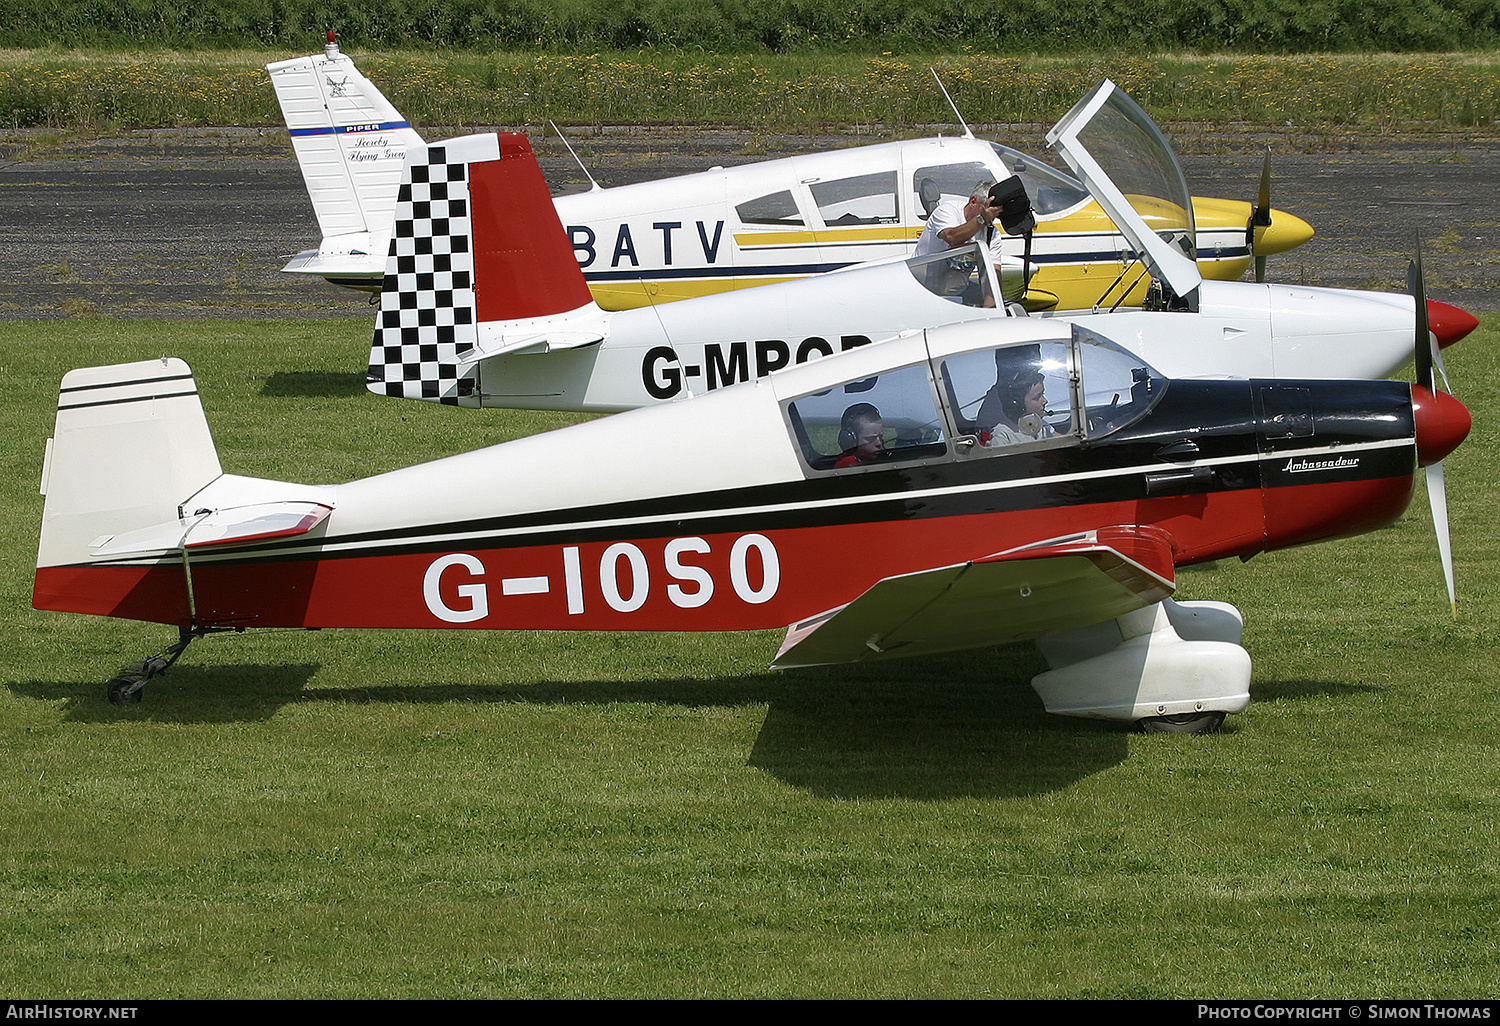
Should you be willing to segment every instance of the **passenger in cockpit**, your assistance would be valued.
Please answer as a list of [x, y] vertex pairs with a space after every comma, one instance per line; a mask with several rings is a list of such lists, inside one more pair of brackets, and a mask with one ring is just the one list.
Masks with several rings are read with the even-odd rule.
[[[999, 210], [991, 205], [989, 195], [993, 182], [986, 179], [975, 184], [967, 201], [952, 196], [941, 199], [928, 215], [927, 222], [914, 250], [915, 258], [935, 254], [966, 245], [978, 238], [988, 246], [991, 259], [998, 267], [1001, 255], [999, 241], [992, 224]], [[965, 259], [962, 263], [956, 258], [950, 261], [938, 261], [928, 265], [926, 286], [936, 294], [944, 296], [963, 296], [965, 305], [992, 307], [995, 299], [988, 295], [970, 294], [972, 261]]]
[[879, 410], [870, 403], [857, 403], [846, 409], [841, 419], [839, 435], [839, 444], [842, 454], [834, 464], [835, 470], [874, 463], [885, 457], [884, 426]]
[[[985, 236], [984, 241], [993, 245], [993, 223], [1000, 212], [999, 206], [992, 203], [989, 193], [995, 182], [986, 178], [977, 183], [966, 201], [950, 196], [940, 200], [929, 216], [913, 254], [918, 257], [940, 252], [967, 244], [981, 234]], [[997, 248], [994, 253], [997, 263], [999, 255]]]
[[[992, 180], [984, 179], [975, 184], [967, 201], [961, 201], [956, 197], [945, 197], [933, 208], [915, 248], [914, 257], [922, 257], [966, 245], [976, 240], [985, 244], [998, 281], [1002, 272], [1003, 255], [1002, 240], [1005, 234], [1025, 234], [1035, 227], [1025, 190], [1016, 179], [1008, 179], [1003, 186], [997, 186]], [[940, 261], [931, 265], [931, 273], [945, 276], [943, 281], [926, 283], [931, 290], [941, 295], [964, 295], [965, 305], [994, 307], [994, 297], [974, 287], [972, 295], [964, 290], [971, 288], [967, 268], [948, 268]], [[1003, 230], [997, 231], [994, 222], [1001, 219]]]

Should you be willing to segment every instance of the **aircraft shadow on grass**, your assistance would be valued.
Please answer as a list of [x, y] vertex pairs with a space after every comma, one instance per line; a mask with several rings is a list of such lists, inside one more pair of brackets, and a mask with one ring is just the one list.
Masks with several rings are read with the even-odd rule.
[[683, 677], [492, 684], [436, 680], [414, 686], [384, 685], [308, 689], [320, 664], [207, 666], [183, 665], [151, 685], [151, 701], [122, 708], [100, 700], [97, 682], [20, 682], [9, 685], [15, 694], [42, 700], [64, 699], [64, 718], [76, 723], [115, 723], [124, 719], [185, 724], [264, 721], [296, 703], [604, 705], [627, 703], [694, 708], [766, 707], [765, 717], [745, 764], [819, 797], [937, 800], [966, 797], [1018, 797], [1058, 789], [1123, 761], [1128, 752], [1127, 733], [1120, 725], [1059, 719], [1046, 713], [1028, 683], [1041, 658], [1027, 645], [983, 652], [964, 652], [917, 661], [759, 672], [710, 680]]
[[[765, 706], [767, 713], [745, 764], [820, 798], [932, 800], [1023, 797], [1055, 791], [1123, 762], [1128, 756], [1128, 731], [1119, 724], [1061, 719], [1046, 713], [1028, 683], [1035, 651], [1020, 646], [984, 652], [953, 653], [910, 664], [895, 662], [759, 673], [708, 681], [682, 677], [647, 680], [545, 681], [500, 685], [434, 681], [421, 685], [307, 689], [320, 667], [317, 663], [182, 667], [154, 684], [151, 702], [123, 708], [100, 701], [97, 682], [18, 682], [8, 685], [14, 694], [41, 700], [64, 699], [64, 718], [75, 723], [117, 723], [123, 718], [185, 724], [267, 721], [289, 704], [326, 701], [354, 704], [523, 704], [534, 705], [639, 703], [694, 708]], [[1368, 692], [1374, 687], [1323, 680], [1281, 680], [1256, 683], [1255, 702], [1294, 702]], [[996, 674], [996, 655], [1011, 669]]]
[[366, 372], [348, 372], [301, 371], [273, 373], [267, 377], [259, 394], [266, 397], [320, 398], [354, 397], [364, 395], [366, 391]]
[[184, 724], [255, 722], [268, 720], [284, 707], [305, 699], [304, 689], [320, 667], [317, 663], [294, 664], [247, 664], [228, 666], [183, 666], [169, 677], [154, 683], [153, 702], [133, 705], [127, 709], [99, 700], [99, 681], [26, 681], [9, 683], [8, 687], [16, 695], [44, 701], [63, 700], [63, 719], [77, 723], [116, 723], [124, 720]]
[[1304, 701], [1325, 697], [1342, 698], [1381, 690], [1371, 685], [1323, 680], [1288, 679], [1258, 682], [1254, 686], [1253, 701], [1261, 703], [1284, 701]]

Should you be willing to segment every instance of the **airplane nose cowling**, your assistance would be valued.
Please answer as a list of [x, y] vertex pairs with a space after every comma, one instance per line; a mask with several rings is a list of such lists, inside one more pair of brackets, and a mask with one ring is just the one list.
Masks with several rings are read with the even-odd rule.
[[1415, 433], [1419, 464], [1424, 467], [1441, 461], [1464, 441], [1471, 428], [1471, 416], [1464, 404], [1450, 395], [1441, 391], [1434, 392], [1418, 385], [1412, 385], [1412, 393]]
[[1271, 211], [1271, 223], [1267, 226], [1255, 228], [1254, 251], [1257, 256], [1274, 255], [1293, 249], [1309, 241], [1314, 235], [1314, 228], [1304, 220], [1279, 209]]
[[1463, 309], [1440, 301], [1428, 299], [1426, 303], [1429, 330], [1437, 337], [1439, 347], [1443, 348], [1465, 337], [1479, 325], [1478, 319]]

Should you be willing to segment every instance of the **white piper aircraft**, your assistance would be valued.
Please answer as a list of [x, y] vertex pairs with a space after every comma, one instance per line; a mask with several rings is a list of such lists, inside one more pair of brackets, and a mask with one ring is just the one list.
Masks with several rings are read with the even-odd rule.
[[[557, 211], [595, 301], [603, 310], [627, 309], [816, 275], [862, 262], [911, 255], [931, 212], [945, 199], [966, 199], [979, 181], [1020, 182], [1031, 208], [1033, 230], [999, 238], [1009, 295], [1027, 278], [1023, 303], [1033, 310], [1141, 305], [1148, 279], [1130, 247], [1084, 184], [1015, 149], [977, 139], [966, 131], [963, 137], [919, 139], [805, 155], [625, 186], [556, 197]], [[323, 235], [319, 248], [298, 254], [283, 270], [373, 292], [381, 288], [403, 154], [423, 139], [338, 47], [330, 31], [326, 52], [267, 65]], [[1314, 230], [1301, 219], [1270, 207], [1268, 157], [1256, 203], [1192, 197], [1197, 262], [1203, 278], [1238, 280], [1255, 259], [1258, 280], [1264, 280], [1264, 259], [1311, 239]], [[1148, 204], [1140, 204], [1149, 222], [1159, 213]]]
[[[996, 298], [1001, 290], [990, 262], [958, 251], [864, 265], [806, 279], [630, 310], [606, 311], [593, 300], [524, 135], [481, 135], [410, 148], [396, 209], [395, 231], [370, 359], [369, 388], [379, 394], [470, 406], [610, 412], [687, 397], [916, 329], [963, 321], [998, 323], [1027, 313]], [[1144, 111], [1107, 81], [1071, 110], [1050, 137], [1153, 272], [1151, 309], [1030, 315], [1062, 319], [1112, 337], [1170, 376], [1382, 378], [1410, 359], [1411, 295], [1204, 279], [1193, 259], [1191, 206], [1171, 149]], [[1461, 337], [1478, 324], [1470, 314], [1429, 300], [1423, 312], [1439, 346]], [[1154, 231], [1127, 201], [1116, 175], [1135, 196], [1149, 195], [1159, 215]], [[1133, 168], [1159, 168], [1151, 194]], [[1110, 153], [1114, 166], [1103, 169], [1091, 154]]]

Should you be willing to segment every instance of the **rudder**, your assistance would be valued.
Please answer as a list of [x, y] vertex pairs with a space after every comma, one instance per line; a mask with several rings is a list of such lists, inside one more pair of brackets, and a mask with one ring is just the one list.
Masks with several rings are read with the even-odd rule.
[[578, 315], [597, 310], [527, 138], [517, 132], [469, 136], [409, 149], [400, 190], [370, 359], [368, 387], [377, 394], [468, 406], [480, 406], [473, 366], [475, 354], [490, 354], [511, 338], [546, 337], [548, 332], [574, 327]]
[[65, 567], [89, 567], [95, 551], [115, 536], [178, 519], [179, 506], [223, 474], [189, 367], [179, 359], [162, 359], [129, 364], [72, 370], [62, 379], [54, 433], [48, 444], [41, 485], [45, 500], [33, 600], [34, 608], [94, 612], [95, 596], [80, 590], [78, 575], [66, 572]]

